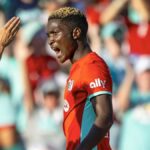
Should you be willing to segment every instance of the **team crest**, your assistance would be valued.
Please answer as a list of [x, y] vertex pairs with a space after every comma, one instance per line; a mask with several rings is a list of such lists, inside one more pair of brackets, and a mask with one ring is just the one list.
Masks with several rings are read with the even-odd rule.
[[69, 108], [70, 108], [69, 104], [67, 100], [64, 100], [64, 111], [67, 112], [68, 112]]
[[74, 81], [75, 80], [69, 80], [68, 83], [68, 91], [71, 91], [73, 87]]

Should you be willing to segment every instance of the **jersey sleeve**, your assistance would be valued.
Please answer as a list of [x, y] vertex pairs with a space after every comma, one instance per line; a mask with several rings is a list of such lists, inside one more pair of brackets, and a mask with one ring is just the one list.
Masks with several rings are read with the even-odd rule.
[[99, 61], [94, 61], [91, 63], [85, 66], [82, 72], [83, 81], [82, 85], [83, 85], [88, 94], [88, 98], [90, 98], [90, 99], [95, 96], [103, 94], [112, 94], [112, 79], [108, 68], [106, 64], [103, 60]]

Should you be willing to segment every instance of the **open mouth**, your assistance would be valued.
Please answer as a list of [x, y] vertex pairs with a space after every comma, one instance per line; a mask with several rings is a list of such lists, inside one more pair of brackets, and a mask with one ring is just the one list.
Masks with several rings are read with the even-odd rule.
[[57, 57], [59, 58], [61, 55], [61, 50], [59, 48], [53, 47], [52, 48], [56, 54]]

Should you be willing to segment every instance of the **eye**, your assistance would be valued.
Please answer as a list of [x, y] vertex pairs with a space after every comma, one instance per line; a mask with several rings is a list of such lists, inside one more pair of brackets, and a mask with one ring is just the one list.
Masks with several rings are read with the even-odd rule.
[[58, 32], [55, 31], [51, 34], [56, 35], [57, 35]]

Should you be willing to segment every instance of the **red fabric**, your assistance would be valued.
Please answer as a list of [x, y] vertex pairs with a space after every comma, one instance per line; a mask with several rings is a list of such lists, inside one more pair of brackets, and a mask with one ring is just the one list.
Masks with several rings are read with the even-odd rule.
[[141, 36], [138, 31], [139, 30], [139, 26], [138, 24], [134, 24], [132, 23], [127, 19], [126, 18], [126, 22], [128, 29], [126, 36], [126, 39], [128, 43], [130, 48], [130, 52], [131, 54], [142, 55], [150, 55], [150, 22], [148, 25], [148, 29], [146, 35], [142, 36]]
[[27, 60], [26, 62], [28, 74], [29, 80], [30, 81], [32, 90], [34, 90], [36, 87], [38, 83], [41, 79], [44, 79], [52, 77], [52, 76], [59, 68], [58, 61], [57, 63], [56, 59], [51, 56], [47, 55], [49, 56], [37, 56], [31, 55]]
[[[89, 97], [96, 94], [111, 94], [112, 92], [112, 80], [107, 66], [103, 59], [99, 57], [96, 53], [92, 52], [90, 53], [79, 60], [72, 65], [65, 89], [64, 98], [64, 118], [63, 127], [66, 138], [66, 144], [67, 150], [74, 150], [81, 141], [80, 141], [82, 131], [82, 127], [83, 121], [86, 125], [87, 121], [83, 116], [84, 112], [86, 111], [85, 104], [88, 100]], [[97, 150], [110, 150], [109, 141], [109, 136], [106, 138], [100, 144], [100, 148]], [[90, 130], [90, 126], [88, 123], [87, 126], [87, 133], [89, 128]], [[89, 116], [89, 118], [95, 119], [94, 116]], [[89, 121], [93, 121], [94, 120], [90, 119]], [[89, 112], [92, 113], [92, 110]]]
[[86, 15], [89, 22], [93, 24], [98, 24], [99, 26], [100, 22], [100, 19], [101, 13], [106, 7], [110, 2], [110, 0], [97, 0], [95, 4], [91, 5], [88, 5], [86, 8]]
[[95, 0], [100, 3], [104, 3], [107, 4], [111, 2], [111, 0]]
[[92, 6], [88, 6], [86, 9], [86, 14], [89, 21], [93, 24], [99, 24], [100, 12], [101, 11], [99, 11]]
[[80, 138], [79, 138], [81, 133], [81, 129], [80, 125], [82, 121], [82, 116], [84, 108], [84, 104], [86, 103], [82, 103], [81, 105], [80, 103], [80, 107], [76, 107], [76, 109], [75, 109], [70, 113], [68, 118], [65, 120], [64, 124], [65, 128], [63, 128], [67, 130], [65, 130], [66, 142], [66, 150], [75, 150], [78, 144], [79, 146], [80, 142]]

